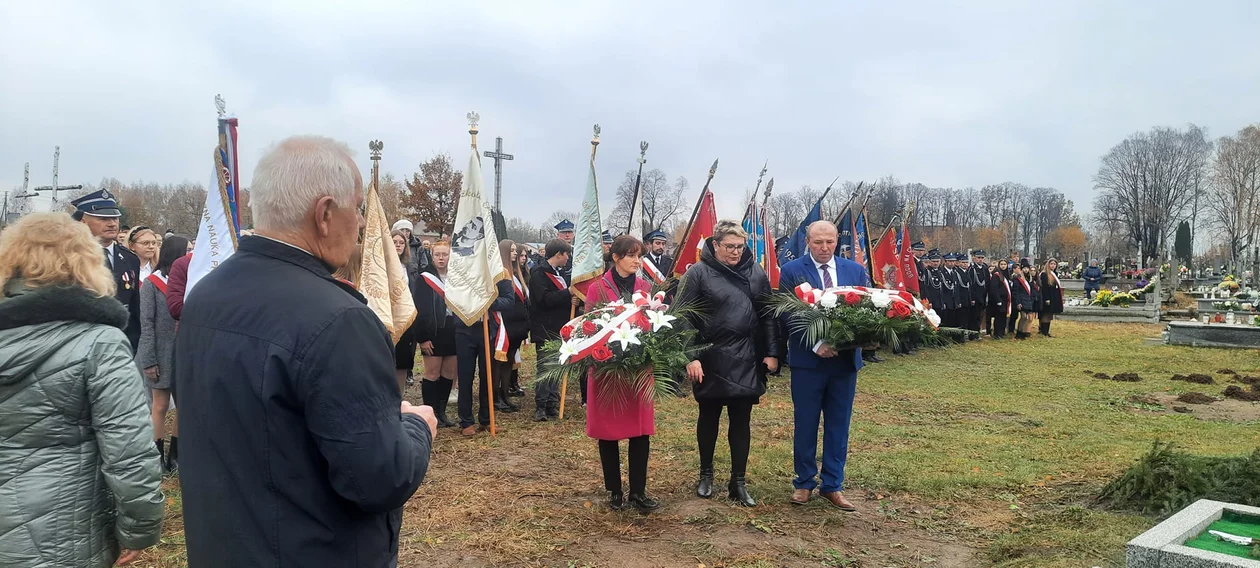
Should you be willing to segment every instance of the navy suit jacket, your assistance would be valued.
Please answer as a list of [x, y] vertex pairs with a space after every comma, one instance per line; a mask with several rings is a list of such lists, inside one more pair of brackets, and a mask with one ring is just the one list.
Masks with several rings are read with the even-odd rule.
[[[786, 319], [782, 322], [785, 327], [781, 335], [788, 338], [788, 365], [794, 369], [815, 369], [823, 371], [855, 372], [863, 366], [860, 349], [842, 351], [833, 358], [821, 358], [814, 352], [812, 344], [805, 345], [802, 332], [792, 333]], [[808, 253], [802, 257], [789, 262], [781, 267], [780, 276], [780, 290], [791, 294], [799, 284], [807, 282], [816, 289], [823, 289], [821, 277], [811, 257]], [[837, 256], [832, 258], [835, 264], [836, 286], [869, 286], [869, 278], [863, 266], [853, 261]]]

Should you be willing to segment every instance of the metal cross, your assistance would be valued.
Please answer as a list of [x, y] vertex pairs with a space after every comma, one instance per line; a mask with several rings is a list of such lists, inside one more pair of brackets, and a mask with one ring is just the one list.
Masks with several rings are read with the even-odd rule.
[[496, 137], [495, 150], [492, 151], [488, 150], [484, 152], [484, 156], [494, 160], [495, 178], [494, 210], [501, 212], [501, 197], [502, 163], [503, 160], [513, 160], [514, 156], [503, 152], [503, 137]]
[[56, 211], [58, 207], [57, 192], [65, 190], [74, 190], [83, 189], [82, 185], [77, 185], [62, 186], [58, 185], [59, 167], [59, 157], [60, 153], [59, 146], [55, 147], [52, 185], [48, 186], [42, 186], [31, 188], [34, 192], [45, 191], [52, 191], [52, 204], [51, 211]]

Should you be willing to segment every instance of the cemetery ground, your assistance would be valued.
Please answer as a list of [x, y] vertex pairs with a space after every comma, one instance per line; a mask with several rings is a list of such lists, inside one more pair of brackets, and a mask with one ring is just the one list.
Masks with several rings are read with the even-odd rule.
[[[753, 413], [753, 439], [748, 481], [759, 506], [745, 509], [724, 500], [730, 460], [724, 434], [718, 439], [715, 499], [702, 501], [693, 494], [698, 461], [694, 435], [695, 405], [691, 398], [658, 402], [649, 473], [649, 493], [664, 502], [661, 511], [648, 516], [607, 510], [595, 443], [583, 434], [583, 409], [571, 403], [566, 422], [533, 423], [531, 391], [519, 413], [498, 415], [501, 434], [464, 438], [451, 428], [440, 431], [427, 479], [404, 511], [399, 566], [718, 567], [824, 566], [828, 567], [1123, 566], [1124, 544], [1160, 519], [1096, 506], [1094, 495], [1159, 440], [1174, 441], [1179, 449], [1206, 455], [1242, 455], [1260, 445], [1260, 403], [1183, 404], [1171, 398], [1189, 390], [1220, 398], [1231, 377], [1220, 370], [1260, 376], [1258, 352], [1143, 345], [1142, 338], [1158, 336], [1162, 326], [1055, 322], [1053, 339], [985, 341], [903, 357], [885, 355], [887, 362], [867, 366], [860, 375], [845, 490], [860, 512], [845, 514], [816, 497], [805, 507], [789, 505], [792, 473], [792, 409], [786, 375], [771, 379], [770, 391]], [[135, 566], [185, 566], [178, 482], [167, 480], [168, 510], [162, 545], [145, 553]], [[1211, 374], [1211, 385], [1169, 380], [1173, 374]], [[1137, 373], [1140, 382], [1101, 380], [1093, 374]], [[568, 400], [578, 397], [573, 383]]]

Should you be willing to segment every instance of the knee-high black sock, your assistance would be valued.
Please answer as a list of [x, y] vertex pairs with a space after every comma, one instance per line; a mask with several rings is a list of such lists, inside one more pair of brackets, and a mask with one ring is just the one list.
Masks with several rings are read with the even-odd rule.
[[750, 429], [750, 419], [752, 408], [752, 404], [733, 404], [728, 407], [729, 424], [728, 429], [728, 441], [731, 452], [731, 478], [737, 478], [745, 476], [750, 449], [751, 434]]
[[431, 407], [435, 409], [435, 411], [439, 408], [437, 399], [436, 398], [435, 387], [437, 387], [436, 381], [422, 380], [420, 382], [421, 399], [423, 404]]
[[628, 472], [630, 491], [630, 495], [646, 496], [646, 482], [650, 444], [650, 437], [646, 435], [628, 439]]
[[598, 445], [605, 486], [606, 490], [614, 493], [622, 491], [618, 442], [606, 440], [598, 440]]
[[700, 456], [700, 467], [702, 471], [712, 471], [716, 443], [718, 436], [722, 406], [717, 404], [703, 402], [699, 403], [699, 411], [696, 428], [696, 435]]

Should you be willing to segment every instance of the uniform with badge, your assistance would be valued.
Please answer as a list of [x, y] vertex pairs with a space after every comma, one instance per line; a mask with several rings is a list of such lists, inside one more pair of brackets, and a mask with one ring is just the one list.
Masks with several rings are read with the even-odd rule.
[[[563, 219], [553, 227], [557, 232], [558, 237], [572, 246], [574, 237], [575, 227], [574, 223], [567, 219]], [[573, 255], [570, 255], [569, 261], [561, 268], [560, 275], [566, 282], [571, 281], [571, 275], [573, 263]], [[565, 238], [563, 233], [568, 233], [569, 237]]]
[[985, 262], [986, 254], [984, 250], [976, 250], [971, 253], [972, 262], [967, 271], [969, 276], [971, 295], [973, 306], [968, 327], [971, 331], [979, 332], [987, 310], [990, 276], [990, 268]]
[[959, 279], [956, 269], [948, 263], [957, 262], [957, 256], [953, 253], [946, 253], [942, 258], [946, 264], [940, 271], [941, 276], [943, 313], [941, 315], [943, 325], [947, 327], [959, 327], [959, 310], [961, 306], [958, 287]]
[[[116, 289], [115, 298], [129, 309], [129, 319], [125, 332], [134, 353], [138, 346], [141, 331], [140, 324], [140, 301], [139, 288], [140, 262], [135, 254], [112, 241], [108, 246], [103, 246], [104, 261], [113, 273]], [[86, 216], [101, 218], [120, 218], [121, 214], [116, 198], [107, 190], [103, 189], [73, 200], [71, 203], [76, 209], [72, 217], [79, 222]]]
[[[650, 252], [645, 251], [644, 258], [650, 261], [663, 277], [668, 279], [672, 274], [674, 261], [665, 251], [658, 255]], [[647, 234], [644, 239], [646, 245], [650, 248], [651, 243], [658, 241], [665, 242], [667, 238], [664, 232], [660, 230], [656, 230]]]
[[942, 257], [938, 249], [931, 249], [926, 256], [928, 261], [923, 271], [924, 276], [921, 294], [942, 318], [944, 324], [944, 290], [939, 263]]

